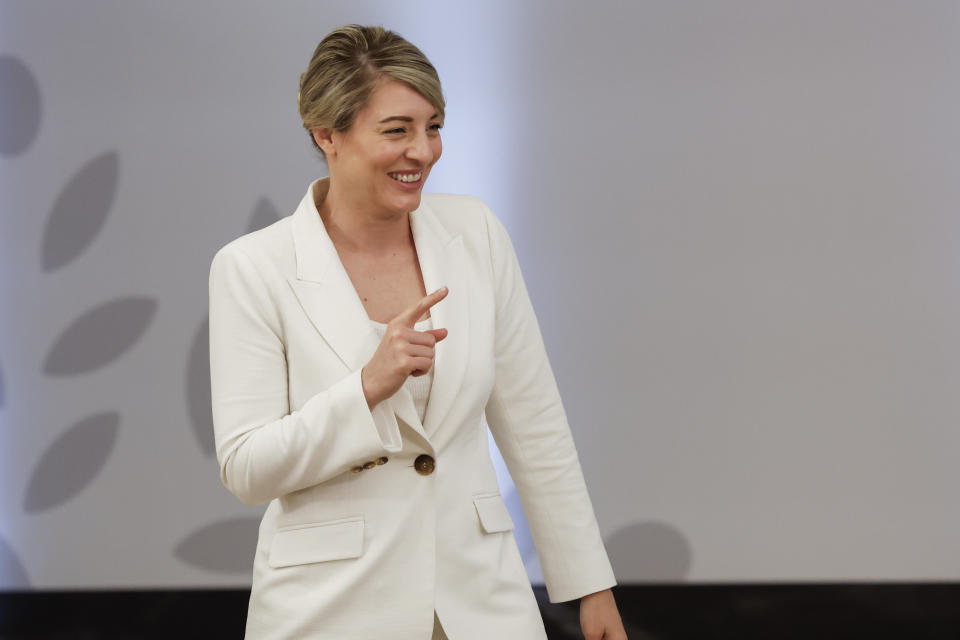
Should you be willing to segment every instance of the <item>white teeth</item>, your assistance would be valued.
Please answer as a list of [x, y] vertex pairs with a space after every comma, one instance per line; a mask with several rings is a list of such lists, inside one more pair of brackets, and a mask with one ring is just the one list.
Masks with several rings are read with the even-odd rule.
[[414, 174], [388, 174], [392, 178], [402, 182], [415, 182], [419, 180], [422, 176], [422, 172]]

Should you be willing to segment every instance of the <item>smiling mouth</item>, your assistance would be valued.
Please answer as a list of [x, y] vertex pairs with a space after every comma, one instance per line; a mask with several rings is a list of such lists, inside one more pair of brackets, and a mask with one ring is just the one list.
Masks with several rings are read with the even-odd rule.
[[423, 175], [423, 171], [413, 173], [388, 173], [387, 175], [393, 179], [405, 183], [411, 183], [419, 181]]

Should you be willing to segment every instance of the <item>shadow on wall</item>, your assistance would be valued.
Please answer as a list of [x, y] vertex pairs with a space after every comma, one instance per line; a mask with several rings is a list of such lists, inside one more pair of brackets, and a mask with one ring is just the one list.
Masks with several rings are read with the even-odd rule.
[[[37, 515], [82, 498], [109, 462], [123, 423], [121, 413], [109, 407], [110, 397], [105, 396], [103, 410], [89, 416], [75, 416], [72, 424], [53, 437], [35, 463], [22, 499], [23, 513]], [[148, 333], [160, 303], [153, 296], [125, 295], [95, 302], [93, 306], [76, 314], [52, 341], [40, 368], [49, 378], [77, 378], [116, 364]], [[82, 162], [54, 199], [44, 225], [38, 271], [53, 277], [89, 251], [108, 223], [120, 185], [120, 153], [110, 149]], [[0, 55], [0, 156], [11, 158], [27, 153], [41, 132], [42, 108], [40, 84], [24, 61], [12, 55]], [[259, 518], [239, 518], [211, 523], [184, 537], [173, 550], [176, 557], [194, 567], [215, 572], [249, 573]], [[210, 398], [208, 320], [203, 318], [188, 352], [186, 402], [197, 444], [208, 458], [214, 453]], [[0, 535], [0, 588], [29, 589], [30, 581], [25, 566], [10, 541]], [[256, 205], [245, 231], [254, 231], [281, 219], [273, 205], [263, 197]], [[7, 390], [9, 380], [0, 368], [0, 411], [9, 405]]]
[[[0, 58], [0, 156], [13, 157], [26, 151], [34, 140], [39, 129], [41, 114], [41, 102], [38, 84], [27, 66], [19, 58], [3, 54]], [[3, 371], [0, 367], [0, 410], [4, 406], [6, 398]], [[0, 552], [7, 548], [2, 546]]]
[[642, 521], [627, 526], [613, 533], [605, 542], [608, 553], [617, 575], [629, 576], [629, 582], [682, 582], [688, 576], [692, 562], [692, 549], [690, 543], [679, 529], [667, 523], [655, 521]]
[[194, 567], [216, 572], [249, 575], [252, 571], [255, 550], [257, 542], [260, 517], [242, 517], [225, 520], [208, 525], [189, 535], [177, 545], [174, 555], [182, 561]]
[[0, 132], [0, 155], [11, 157], [23, 153], [33, 142], [39, 130], [41, 115], [41, 99], [38, 84], [27, 66], [20, 59], [10, 55], [0, 55]]
[[5, 585], [12, 585], [20, 589], [30, 589], [30, 581], [22, 564], [15, 552], [1, 536], [0, 539], [0, 584]]
[[[31, 145], [39, 129], [41, 113], [41, 102], [38, 84], [26, 65], [16, 57], [3, 54], [0, 58], [0, 156], [11, 157], [21, 154]], [[22, 563], [14, 549], [0, 536], [0, 584], [29, 589], [30, 582]], [[0, 411], [6, 405], [6, 387], [2, 370], [0, 368]]]

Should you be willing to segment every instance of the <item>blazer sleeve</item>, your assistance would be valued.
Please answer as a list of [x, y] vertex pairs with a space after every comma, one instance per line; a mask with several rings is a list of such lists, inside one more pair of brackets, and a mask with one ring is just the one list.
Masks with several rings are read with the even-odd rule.
[[401, 443], [395, 416], [386, 403], [381, 403], [370, 412], [363, 392], [359, 369], [309, 399], [299, 410], [290, 412], [287, 383], [288, 374], [281, 319], [271, 291], [251, 258], [243, 250], [229, 244], [215, 255], [210, 268], [209, 289], [211, 398], [217, 456], [224, 485], [246, 504], [259, 504], [300, 489], [319, 484], [387, 451], [400, 451]]
[[496, 302], [495, 339], [495, 380], [486, 410], [488, 424], [518, 491], [540, 560], [550, 602], [563, 602], [612, 587], [616, 580], [600, 534], [564, 409], [512, 243], [502, 223], [485, 207]]

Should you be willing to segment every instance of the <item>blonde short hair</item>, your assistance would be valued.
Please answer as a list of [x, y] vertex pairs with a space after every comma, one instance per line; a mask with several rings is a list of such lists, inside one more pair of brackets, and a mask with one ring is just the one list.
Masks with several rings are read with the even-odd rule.
[[299, 112], [304, 126], [315, 147], [312, 131], [317, 128], [330, 128], [342, 132], [348, 130], [353, 123], [357, 114], [366, 104], [379, 79], [388, 77], [409, 85], [433, 105], [443, 120], [445, 104], [438, 75], [434, 67], [419, 49], [396, 33], [377, 26], [364, 26], [352, 24], [337, 29], [328, 34], [315, 49], [306, 72], [301, 74], [298, 98]]

